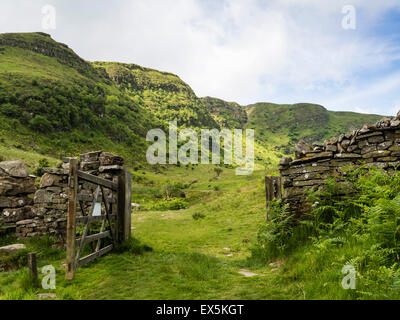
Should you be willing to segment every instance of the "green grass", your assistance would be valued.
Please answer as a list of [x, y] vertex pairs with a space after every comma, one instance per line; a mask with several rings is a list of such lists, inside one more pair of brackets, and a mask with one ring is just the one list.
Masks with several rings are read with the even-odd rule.
[[56, 159], [52, 157], [41, 155], [35, 152], [30, 151], [22, 150], [18, 148], [11, 146], [0, 145], [0, 152], [2, 160], [3, 161], [15, 160], [19, 160], [23, 159], [23, 161], [30, 171], [33, 173], [33, 170], [37, 168], [40, 159], [47, 159], [51, 167], [57, 167], [61, 162], [61, 160]]
[[[209, 187], [210, 181], [216, 175], [209, 166], [198, 166], [189, 177], [184, 168], [171, 167], [161, 174], [145, 172], [158, 185], [167, 178], [175, 181], [186, 182], [195, 178], [199, 181], [192, 185], [186, 193], [199, 192], [204, 196], [198, 201], [194, 201], [188, 209], [168, 211], [135, 211], [132, 224], [134, 240], [128, 251], [112, 253], [78, 269], [75, 280], [70, 282], [64, 281], [63, 261], [66, 253], [55, 249], [49, 249], [46, 241], [39, 242], [30, 240], [28, 248], [39, 252], [39, 266], [53, 264], [57, 271], [57, 288], [55, 292], [59, 299], [342, 299], [369, 298], [361, 294], [342, 289], [340, 282], [343, 276], [340, 272], [343, 265], [349, 257], [365, 250], [362, 246], [352, 243], [325, 252], [316, 250], [308, 243], [286, 256], [273, 259], [263, 257], [258, 253], [257, 234], [259, 226], [265, 223], [265, 211], [263, 177], [264, 171], [260, 170], [249, 176], [234, 176], [234, 169], [225, 169], [218, 180], [212, 182], [220, 188], [217, 192]], [[32, 287], [26, 279], [26, 267], [20, 270], [0, 273], [0, 298], [5, 299], [36, 299], [36, 294], [45, 290]], [[245, 277], [238, 273], [242, 268], [260, 275], [255, 277]], [[204, 215], [199, 219], [194, 219], [192, 215]], [[388, 298], [397, 298], [395, 294], [388, 294]], [[271, 261], [278, 264], [270, 266]]]
[[[75, 280], [69, 283], [63, 279], [64, 275], [62, 265], [64, 255], [63, 251], [53, 255], [45, 254], [39, 256], [39, 266], [52, 263], [57, 271], [57, 287], [55, 291], [59, 298], [90, 299], [251, 299], [290, 298], [290, 295], [279, 289], [268, 267], [252, 269], [263, 277], [246, 278], [237, 272], [242, 268], [252, 268], [247, 259], [250, 257], [250, 248], [255, 245], [258, 224], [263, 223], [265, 216], [263, 198], [262, 172], [257, 172], [251, 177], [239, 177], [234, 175], [234, 169], [224, 170], [216, 184], [220, 185], [220, 191], [208, 190], [208, 180], [216, 174], [204, 174], [211, 170], [206, 166], [200, 167], [193, 172], [200, 182], [192, 189], [205, 192], [206, 201], [195, 203], [185, 210], [156, 212], [152, 211], [138, 211], [133, 216], [133, 236], [154, 251], [135, 251], [111, 254], [79, 269]], [[0, 296], [5, 299], [14, 298], [33, 299], [36, 293], [44, 291], [23, 285], [26, 269], [0, 274]], [[173, 168], [163, 176], [184, 180], [184, 169]], [[31, 244], [30, 250], [44, 250], [42, 243], [35, 246]], [[194, 220], [192, 215], [202, 213], [205, 218]]]

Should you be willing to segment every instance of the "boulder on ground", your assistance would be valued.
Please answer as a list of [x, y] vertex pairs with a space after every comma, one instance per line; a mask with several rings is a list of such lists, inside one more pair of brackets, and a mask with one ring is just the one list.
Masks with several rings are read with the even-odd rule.
[[6, 253], [8, 254], [17, 252], [17, 251], [26, 249], [26, 246], [23, 244], [11, 244], [13, 245], [9, 245], [1, 247], [0, 248], [0, 253]]
[[41, 300], [45, 299], [49, 300], [48, 299], [52, 300], [57, 298], [57, 295], [53, 293], [39, 293], [41, 294], [37, 294], [37, 298]]

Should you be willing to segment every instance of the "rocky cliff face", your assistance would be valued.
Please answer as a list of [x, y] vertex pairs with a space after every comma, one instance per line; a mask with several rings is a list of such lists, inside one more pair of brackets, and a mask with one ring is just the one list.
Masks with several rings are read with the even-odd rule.
[[244, 108], [238, 104], [234, 102], [227, 102], [223, 100], [215, 98], [209, 97], [205, 97], [200, 99], [201, 100], [206, 109], [210, 112], [214, 119], [221, 127], [228, 128], [243, 128], [247, 121], [247, 114]]
[[90, 76], [96, 73], [95, 69], [87, 62], [76, 54], [66, 45], [62, 43], [55, 42], [48, 34], [39, 32], [37, 33], [12, 33], [0, 34], [0, 46], [10, 46], [28, 50], [50, 57], [54, 57], [60, 62], [79, 71], [82, 74]]

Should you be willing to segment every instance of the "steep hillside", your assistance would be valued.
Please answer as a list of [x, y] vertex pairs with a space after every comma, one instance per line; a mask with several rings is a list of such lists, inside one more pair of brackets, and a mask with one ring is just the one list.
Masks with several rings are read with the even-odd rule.
[[234, 102], [227, 102], [223, 100], [217, 98], [209, 97], [200, 98], [204, 106], [210, 113], [214, 119], [221, 127], [230, 128], [242, 128], [246, 124], [247, 120], [247, 116], [246, 112], [244, 108], [238, 104]]
[[145, 136], [149, 129], [160, 127], [166, 129], [170, 120], [177, 120], [180, 126], [193, 127], [219, 127], [211, 115], [196, 96], [190, 87], [175, 75], [130, 64], [99, 62], [87, 62], [74, 53], [67, 45], [54, 41], [49, 35], [42, 33], [0, 34], [0, 135], [3, 146], [22, 148], [26, 150], [57, 156], [103, 148], [118, 153], [135, 162], [144, 162], [146, 145]]
[[191, 127], [197, 127], [216, 128], [218, 125], [207, 110], [203, 105], [201, 100], [196, 96], [192, 89], [177, 76], [173, 74], [142, 67], [134, 64], [128, 64], [109, 62], [95, 62], [93, 65], [100, 69], [101, 67], [124, 93], [130, 96], [136, 101], [145, 106], [167, 127], [169, 121], [174, 120], [178, 121], [178, 126]]
[[112, 62], [88, 62], [78, 56], [67, 45], [54, 41], [49, 35], [42, 33], [9, 33], [0, 35], [0, 146], [57, 157], [97, 149], [103, 149], [120, 154], [127, 158], [129, 163], [145, 163], [146, 137], [147, 130], [160, 127], [167, 130], [169, 121], [177, 120], [179, 127], [204, 128], [255, 128], [257, 161], [265, 165], [276, 163], [279, 157], [292, 152], [294, 144], [301, 138], [311, 141], [321, 140], [358, 127], [365, 123], [376, 121], [380, 116], [327, 111], [324, 107], [311, 104], [279, 105], [268, 103], [259, 103], [243, 107], [236, 103], [209, 97], [198, 98], [190, 87], [176, 75], [131, 64]]
[[313, 104], [302, 103], [290, 105], [283, 105], [268, 103], [259, 103], [246, 106], [248, 117], [246, 128], [250, 128], [255, 129], [256, 141], [268, 150], [278, 151], [281, 155], [293, 153], [293, 148], [299, 139], [303, 139], [310, 143], [317, 141], [323, 142], [324, 140], [338, 135], [344, 132], [348, 132], [359, 128], [366, 123], [374, 123], [382, 117], [378, 115], [371, 115], [348, 112], [339, 112], [329, 111], [322, 106]]
[[64, 45], [56, 42], [44, 34], [38, 33], [28, 34], [0, 34], [0, 129], [3, 142], [21, 146], [26, 149], [32, 148], [41, 153], [56, 155], [81, 152], [86, 150], [103, 148], [123, 154], [138, 161], [142, 155], [135, 154], [131, 150], [144, 150], [145, 144], [144, 137], [148, 129], [157, 123], [155, 117], [142, 105], [120, 91], [107, 75], [79, 57]]

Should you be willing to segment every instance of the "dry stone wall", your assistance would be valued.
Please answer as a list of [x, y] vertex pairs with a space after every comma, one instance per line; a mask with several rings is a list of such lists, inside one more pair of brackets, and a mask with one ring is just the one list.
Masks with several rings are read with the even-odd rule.
[[301, 140], [295, 147], [295, 161], [290, 158], [285, 158], [281, 159], [279, 168], [284, 189], [284, 201], [289, 204], [291, 211], [298, 214], [299, 216], [309, 209], [309, 204], [306, 203], [304, 192], [312, 187], [320, 189], [323, 188], [324, 182], [328, 177], [335, 176], [339, 177], [343, 176], [343, 168], [350, 166], [358, 166], [362, 165], [379, 167], [391, 172], [400, 164], [400, 113], [395, 117], [385, 117], [373, 125], [365, 125], [360, 129], [320, 143], [313, 143], [311, 146]]
[[33, 206], [33, 199], [32, 194], [36, 191], [35, 182], [35, 176], [30, 175], [24, 164], [20, 161], [7, 161], [3, 162], [0, 162], [0, 234], [11, 233], [15, 232], [17, 222], [26, 219], [33, 217], [32, 204]]
[[[65, 240], [68, 204], [68, 185], [69, 163], [64, 163], [61, 168], [44, 168], [45, 174], [41, 177], [39, 187], [37, 191], [34, 184], [35, 180], [35, 176], [30, 176], [24, 165], [18, 161], [20, 169], [18, 172], [7, 169], [10, 165], [7, 163], [0, 163], [0, 226], [12, 228], [18, 238], [25, 238], [47, 234]], [[80, 155], [79, 170], [116, 182], [118, 176], [123, 169], [124, 159], [118, 156], [107, 152], [97, 151]], [[85, 182], [80, 185], [79, 194], [93, 195], [95, 188], [93, 184]], [[83, 205], [85, 210], [91, 209], [91, 204], [86, 202]], [[109, 192], [105, 192], [108, 198]], [[2, 169], [4, 166], [8, 171]]]
[[35, 192], [34, 197], [33, 216], [29, 219], [21, 220], [17, 222], [16, 232], [16, 236], [20, 238], [24, 238], [47, 234], [51, 236], [55, 236], [63, 238], [65, 234], [66, 224], [66, 217], [68, 202], [68, 169], [64, 164], [64, 168], [44, 168], [45, 173], [40, 180], [40, 188]]

